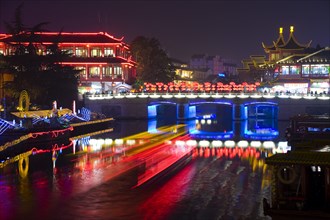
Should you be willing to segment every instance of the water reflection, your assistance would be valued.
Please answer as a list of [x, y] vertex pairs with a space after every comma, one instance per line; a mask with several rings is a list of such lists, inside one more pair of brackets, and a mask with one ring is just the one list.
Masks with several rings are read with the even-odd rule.
[[[117, 122], [113, 131], [97, 135], [80, 137], [65, 145], [55, 145], [48, 151], [34, 150], [21, 155], [22, 160], [13, 161], [0, 170], [0, 197], [4, 200], [0, 205], [0, 219], [21, 218], [28, 215], [40, 220], [51, 216], [55, 219], [89, 218], [110, 219], [175, 219], [194, 216], [198, 219], [213, 219], [232, 218], [237, 215], [243, 218], [261, 218], [263, 214], [258, 212], [263, 197], [267, 197], [270, 176], [263, 159], [270, 155], [285, 151], [289, 148], [280, 135], [271, 135], [271, 139], [253, 139], [239, 136], [244, 129], [258, 133], [257, 129], [264, 129], [264, 133], [268, 135], [266, 131], [280, 127], [271, 121], [258, 122], [251, 120], [244, 122], [228, 122], [216, 118], [216, 123], [197, 123], [193, 120], [186, 123], [162, 121], [127, 121]], [[219, 136], [211, 138], [209, 133], [219, 133], [224, 134], [231, 132], [232, 136], [228, 137]], [[173, 168], [156, 179], [157, 175], [164, 172], [168, 166]], [[198, 131], [200, 136], [195, 136], [194, 130]], [[251, 205], [251, 198], [256, 202]], [[17, 170], [22, 174], [15, 175]], [[255, 128], [256, 123], [260, 128]]]
[[254, 119], [250, 119], [242, 121], [242, 133], [241, 137], [244, 137], [248, 139], [263, 140], [270, 140], [274, 139], [279, 135], [278, 126], [278, 120], [274, 119], [260, 119], [256, 118]]
[[220, 117], [215, 115], [211, 115], [207, 114], [209, 115], [203, 115], [203, 116], [189, 122], [189, 134], [190, 134], [192, 138], [196, 138], [217, 139], [228, 139], [233, 138], [234, 134], [233, 128], [235, 123], [231, 120], [226, 119], [225, 117]]

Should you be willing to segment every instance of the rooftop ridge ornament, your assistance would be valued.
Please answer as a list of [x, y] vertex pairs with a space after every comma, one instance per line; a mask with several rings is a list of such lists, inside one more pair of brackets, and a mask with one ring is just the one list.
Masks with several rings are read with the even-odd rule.
[[290, 26], [290, 33], [293, 33], [294, 31], [294, 26]]

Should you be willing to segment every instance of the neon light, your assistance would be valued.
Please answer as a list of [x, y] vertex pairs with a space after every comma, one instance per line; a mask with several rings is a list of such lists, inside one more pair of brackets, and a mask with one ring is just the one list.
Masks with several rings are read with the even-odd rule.
[[223, 145], [222, 141], [218, 140], [213, 140], [211, 144], [213, 147], [221, 147]]
[[152, 94], [148, 96], [151, 98], [159, 98], [161, 96], [156, 94]]
[[236, 97], [236, 95], [232, 94], [228, 94], [223, 96], [226, 98], [231, 99]]
[[162, 98], [167, 98], [165, 99], [169, 98], [172, 98], [173, 96], [174, 95], [167, 94], [166, 95], [162, 95]]
[[80, 64], [89, 65], [106, 65], [110, 63], [102, 62], [60, 62], [60, 64], [65, 65], [82, 65]]
[[150, 105], [152, 106], [148, 106], [148, 117], [156, 117], [157, 115], [157, 106], [155, 105]]
[[208, 94], [204, 94], [206, 93], [198, 95], [200, 98], [209, 98], [211, 96]]
[[224, 142], [224, 146], [229, 147], [231, 148], [235, 146], [235, 142], [231, 140], [228, 140]]

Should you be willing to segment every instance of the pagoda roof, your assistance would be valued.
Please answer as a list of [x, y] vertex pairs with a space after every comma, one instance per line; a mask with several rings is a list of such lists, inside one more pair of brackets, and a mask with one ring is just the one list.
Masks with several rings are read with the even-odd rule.
[[286, 41], [284, 40], [281, 28], [280, 29], [279, 36], [276, 42], [273, 42], [273, 45], [267, 46], [263, 43], [262, 44], [263, 47], [266, 52], [273, 51], [275, 51], [279, 49], [282, 50], [303, 50], [310, 47], [312, 41], [306, 44], [300, 44], [296, 39], [293, 33], [293, 26], [290, 27], [290, 32], [289, 39]]
[[283, 35], [283, 31], [282, 26], [279, 30], [279, 36], [276, 41], [273, 41], [273, 44], [268, 46], [266, 46], [262, 41], [262, 45], [265, 50], [276, 50], [277, 47], [285, 44], [285, 41]]
[[290, 151], [287, 153], [283, 153], [272, 155], [272, 156], [265, 159], [266, 164], [273, 165], [306, 165], [310, 166], [311, 165], [330, 166], [330, 152], [305, 151]]
[[299, 62], [318, 63], [322, 62], [326, 63], [330, 63], [330, 47], [326, 47], [322, 49], [310, 54], [299, 59], [296, 61]]
[[283, 45], [278, 46], [278, 48], [282, 49], [291, 50], [301, 50], [310, 47], [312, 41], [304, 45], [299, 43], [298, 42], [295, 37], [293, 33], [294, 33], [293, 28], [293, 26], [291, 26], [290, 29], [290, 33], [289, 38], [285, 44]]
[[250, 58], [251, 56], [251, 60], [254, 64], [258, 65], [263, 64], [265, 64], [266, 60], [266, 57], [262, 55], [251, 55]]
[[[123, 37], [119, 39], [112, 36], [107, 33], [103, 32], [93, 33], [80, 33], [60, 32], [34, 32], [33, 42], [40, 43], [52, 43], [56, 42], [61, 43], [84, 43], [88, 44], [89, 43], [94, 44], [92, 43], [107, 44], [118, 44], [122, 43]], [[2, 42], [9, 43], [18, 42], [27, 43], [31, 41], [31, 33], [22, 32], [22, 33], [15, 35], [9, 35], [6, 37], [1, 39]]]

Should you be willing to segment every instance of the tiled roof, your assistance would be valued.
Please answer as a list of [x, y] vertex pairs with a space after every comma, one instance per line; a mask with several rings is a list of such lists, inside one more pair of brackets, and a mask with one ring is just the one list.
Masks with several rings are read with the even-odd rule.
[[284, 45], [279, 45], [278, 48], [283, 49], [291, 49], [289, 50], [303, 49], [308, 48], [310, 44], [312, 42], [308, 42], [310, 43], [306, 45], [303, 45], [299, 43], [298, 43], [293, 34], [293, 32], [291, 32], [288, 40]]
[[294, 63], [299, 59], [307, 55], [305, 54], [295, 54], [291, 55], [277, 61], [275, 62], [278, 63]]
[[[95, 33], [61, 33], [61, 34], [54, 32], [37, 32], [39, 33], [35, 33], [35, 37], [33, 37], [33, 42], [51, 43], [55, 42], [66, 43], [121, 43], [123, 39], [123, 38], [119, 39], [115, 38], [112, 36], [108, 34], [103, 32]], [[30, 35], [27, 35], [23, 33], [22, 34], [11, 36], [1, 39], [1, 41], [6, 43], [15, 42], [30, 42], [31, 38]]]
[[329, 63], [330, 61], [330, 48], [328, 47], [325, 48], [303, 57], [304, 58], [299, 59], [298, 62], [312, 62], [314, 60], [322, 60]]
[[296, 165], [294, 164], [305, 165], [313, 165], [326, 166], [330, 166], [330, 152], [326, 152], [298, 151], [291, 151], [287, 153], [282, 153], [276, 154], [270, 157], [265, 159], [266, 164], [272, 165], [289, 164]]
[[284, 39], [282, 34], [280, 34], [277, 40], [275, 41], [277, 42], [273, 42], [273, 44], [269, 46], [267, 46], [262, 43], [262, 44], [264, 48], [264, 49], [269, 50], [276, 50], [277, 47], [280, 46], [284, 45], [285, 43]]

